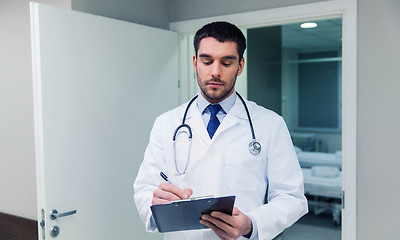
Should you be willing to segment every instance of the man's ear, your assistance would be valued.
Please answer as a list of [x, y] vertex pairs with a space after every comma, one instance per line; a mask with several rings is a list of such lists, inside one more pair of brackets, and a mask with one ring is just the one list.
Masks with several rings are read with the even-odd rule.
[[193, 57], [193, 64], [195, 72], [197, 72], [197, 61], [196, 54], [194, 54]]
[[244, 67], [245, 60], [246, 59], [242, 58], [239, 63], [239, 68], [238, 69], [237, 76], [240, 76], [243, 71]]

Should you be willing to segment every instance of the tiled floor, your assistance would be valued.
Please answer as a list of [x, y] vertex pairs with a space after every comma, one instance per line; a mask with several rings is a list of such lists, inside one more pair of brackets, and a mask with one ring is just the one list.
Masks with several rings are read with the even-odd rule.
[[296, 223], [291, 227], [287, 229], [281, 234], [274, 240], [341, 240], [341, 227], [333, 225], [332, 215], [322, 214], [317, 216], [312, 213], [308, 213], [307, 215], [302, 218]]

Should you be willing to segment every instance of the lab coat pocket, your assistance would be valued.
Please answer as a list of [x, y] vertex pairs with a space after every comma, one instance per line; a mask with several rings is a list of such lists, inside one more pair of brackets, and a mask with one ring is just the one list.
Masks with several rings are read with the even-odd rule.
[[229, 189], [233, 190], [248, 191], [254, 191], [257, 189], [257, 185], [259, 181], [260, 175], [263, 171], [260, 169], [261, 165], [261, 161], [260, 156], [256, 156], [251, 154], [248, 150], [244, 151], [239, 147], [230, 149], [226, 152], [225, 159], [225, 180], [227, 185]]

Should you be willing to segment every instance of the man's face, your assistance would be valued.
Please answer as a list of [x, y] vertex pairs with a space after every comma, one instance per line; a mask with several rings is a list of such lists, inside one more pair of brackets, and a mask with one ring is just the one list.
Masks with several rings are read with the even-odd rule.
[[238, 76], [242, 73], [244, 64], [244, 59], [243, 57], [239, 63], [239, 56], [237, 50], [237, 43], [231, 41], [221, 42], [211, 37], [201, 39], [197, 55], [193, 55], [193, 63], [197, 76], [197, 80], [203, 96], [211, 103], [217, 103], [225, 99], [233, 93], [237, 76]]

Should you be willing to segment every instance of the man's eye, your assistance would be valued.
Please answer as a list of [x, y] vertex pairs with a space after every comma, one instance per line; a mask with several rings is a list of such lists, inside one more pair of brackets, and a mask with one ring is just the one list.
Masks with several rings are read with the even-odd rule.
[[212, 61], [203, 61], [203, 64], [207, 65], [211, 65], [212, 63]]
[[226, 67], [230, 66], [232, 63], [230, 62], [222, 62], [222, 65]]

